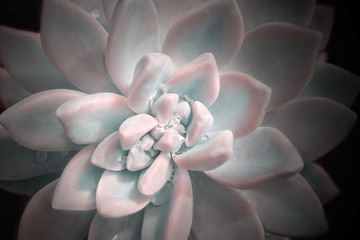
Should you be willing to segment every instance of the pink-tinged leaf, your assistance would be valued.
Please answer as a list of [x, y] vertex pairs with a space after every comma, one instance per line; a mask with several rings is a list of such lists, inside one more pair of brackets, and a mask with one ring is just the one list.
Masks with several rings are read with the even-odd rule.
[[214, 102], [218, 96], [220, 87], [218, 71], [214, 57], [211, 53], [206, 53], [201, 55], [195, 59], [191, 62], [185, 65], [172, 74], [166, 84], [169, 92], [178, 94], [180, 96], [186, 96], [194, 100], [199, 101], [208, 106]]
[[119, 133], [121, 146], [123, 150], [128, 150], [143, 136], [156, 126], [158, 122], [155, 118], [147, 114], [138, 114], [127, 119], [122, 123], [119, 129]]
[[170, 178], [172, 171], [172, 163], [170, 158], [170, 154], [165, 152], [161, 152], [156, 158], [149, 168], [143, 170], [139, 178], [138, 183], [138, 191], [143, 194], [149, 196], [153, 195], [161, 189]]
[[69, 160], [75, 155], [75, 151], [50, 152], [36, 151], [31, 150], [22, 146], [17, 143], [11, 138], [7, 134], [5, 129], [0, 125], [0, 143], [1, 147], [0, 154], [0, 179], [5, 180], [14, 180], [25, 179], [34, 177], [49, 173], [55, 172], [64, 169]]
[[227, 130], [223, 130], [225, 131], [214, 132], [207, 134], [207, 140], [192, 147], [183, 152], [176, 154], [172, 155], [173, 160], [177, 165], [190, 170], [199, 171], [204, 171], [211, 170], [221, 165], [231, 157], [233, 153], [233, 140], [234, 140], [232, 132]]
[[191, 175], [194, 192], [194, 206], [192, 231], [196, 239], [205, 239], [209, 240], [222, 239], [233, 240], [231, 239], [254, 240], [264, 240], [264, 231], [261, 223], [255, 212], [242, 196], [233, 189], [224, 186], [217, 183], [206, 176], [198, 173], [195, 173]]
[[324, 50], [325, 49], [330, 38], [331, 33], [333, 26], [334, 19], [335, 9], [333, 6], [327, 5], [317, 4], [319, 5], [316, 5], [315, 11], [311, 22], [309, 27], [316, 30], [321, 32], [323, 36], [321, 41], [320, 50]]
[[202, 3], [207, 1], [205, 0], [185, 0], [181, 1], [175, 0], [159, 0], [158, 6], [158, 10], [160, 30], [160, 42], [162, 46], [162, 44], [168, 32], [172, 25], [178, 21], [183, 15], [187, 14], [192, 10], [200, 5]]
[[191, 105], [192, 113], [192, 117], [189, 124], [186, 129], [187, 131], [186, 140], [185, 138], [185, 143], [187, 147], [191, 147], [197, 144], [205, 135], [209, 128], [213, 125], [214, 119], [210, 112], [209, 111], [201, 102], [196, 101]]
[[107, 43], [106, 62], [110, 74], [117, 87], [125, 94], [127, 94], [129, 88], [132, 83], [136, 64], [143, 55], [152, 52], [159, 52], [159, 26], [157, 13], [154, 5], [151, 0], [124, 0], [118, 2], [112, 16], [111, 25], [108, 41]]
[[337, 66], [329, 63], [321, 62], [316, 62], [315, 69], [311, 80], [304, 90], [294, 99], [299, 99], [313, 97], [322, 97], [329, 98], [347, 106], [350, 107], [357, 95], [360, 89], [360, 77], [353, 74], [348, 71]]
[[338, 188], [332, 180], [328, 173], [319, 165], [314, 163], [308, 163], [301, 172], [300, 174], [307, 180], [314, 191], [320, 200], [322, 204], [325, 204], [329, 202], [337, 196], [340, 192], [339, 188]]
[[193, 215], [193, 195], [191, 183], [189, 176], [186, 170], [181, 168], [177, 168], [174, 177], [171, 187], [171, 193], [169, 201], [160, 206], [157, 206], [150, 204], [145, 208], [144, 220], [142, 226], [142, 239], [153, 240], [161, 239], [166, 240], [181, 240], [185, 239], [189, 236]]
[[9, 108], [10, 107], [21, 100], [30, 95], [30, 93], [21, 86], [14, 81], [13, 80], [5, 69], [1, 68], [0, 69], [0, 104], [4, 106], [5, 108]]
[[37, 33], [14, 29], [8, 27], [0, 26], [0, 56], [5, 67], [13, 79], [20, 85], [30, 92], [37, 92], [52, 89], [64, 88], [71, 89], [76, 88], [64, 78], [51, 64], [44, 53], [41, 45], [40, 34]]
[[83, 9], [70, 1], [54, 0], [45, 0], [43, 6], [41, 24], [41, 37], [43, 48], [51, 63], [72, 83], [83, 91], [92, 93], [101, 91], [114, 92], [119, 92], [113, 84], [105, 66], [105, 50], [107, 38], [107, 33], [100, 23], [87, 12]]
[[77, 240], [85, 238], [88, 232], [92, 220], [95, 213], [95, 211], [68, 211], [54, 210], [51, 205], [53, 193], [57, 181], [54, 181], [38, 192], [31, 200], [27, 206], [22, 216], [20, 223], [18, 237], [19, 240], [28, 240], [33, 239], [42, 240], [46, 240], [50, 239], [55, 240]]
[[214, 104], [210, 106], [209, 110], [214, 118], [214, 124], [211, 130], [221, 130], [228, 129], [232, 131], [235, 139], [247, 135], [256, 129], [263, 119], [267, 105], [269, 101], [271, 93], [271, 89], [262, 83], [253, 78], [252, 77], [242, 73], [232, 72], [228, 72], [220, 75], [220, 92], [218, 97]]
[[57, 151], [79, 149], [81, 146], [74, 144], [67, 136], [59, 120], [56, 118], [55, 113], [56, 109], [62, 104], [74, 98], [80, 97], [85, 95], [84, 93], [72, 90], [58, 89], [60, 90], [49, 90], [31, 95], [9, 108], [0, 115], [0, 122], [15, 141], [24, 146], [34, 150], [45, 151]]
[[166, 130], [165, 130], [164, 134], [161, 137], [154, 145], [154, 149], [159, 150], [163, 152], [177, 152], [181, 147], [184, 142], [184, 137], [181, 136], [178, 131], [173, 128], [171, 128]]
[[70, 160], [61, 176], [54, 192], [52, 203], [52, 208], [60, 210], [70, 210], [81, 211], [94, 209], [96, 208], [95, 197], [96, 188], [99, 180], [104, 170], [92, 165], [90, 161], [93, 153], [97, 145], [89, 145], [83, 149]]
[[229, 65], [226, 69], [245, 73], [254, 77], [268, 86], [272, 89], [272, 97], [268, 106], [268, 111], [286, 103], [296, 96], [306, 85], [311, 78], [321, 39], [321, 35], [319, 32], [291, 24], [285, 23], [268, 23], [255, 28], [246, 34], [242, 46], [234, 60]]
[[116, 5], [118, 1], [119, 0], [101, 0], [102, 2], [103, 7], [105, 16], [107, 23], [108, 26], [111, 26], [111, 21], [113, 13], [115, 9]]
[[213, 53], [218, 67], [221, 71], [227, 63], [233, 58], [240, 47], [243, 37], [243, 23], [240, 11], [234, 1], [216, 1], [204, 5], [200, 8], [187, 14], [173, 24], [166, 37], [162, 48], [162, 52], [170, 56], [174, 62], [175, 68], [176, 69], [190, 62], [203, 53]]
[[218, 168], [205, 172], [208, 176], [221, 183], [235, 188], [244, 189], [248, 189], [256, 187], [272, 180], [293, 175], [300, 171], [304, 166], [302, 159], [297, 151], [284, 134], [273, 128], [259, 128], [248, 136], [235, 141], [234, 146], [234, 152], [231, 158]]
[[97, 240], [101, 239], [106, 240], [120, 239], [129, 240], [139, 240], [141, 235], [141, 229], [143, 218], [144, 212], [140, 210], [140, 212], [130, 215], [124, 217], [116, 218], [104, 218], [97, 214], [95, 216], [91, 224], [89, 232], [88, 240]]
[[173, 115], [174, 111], [175, 112], [178, 101], [179, 98], [177, 94], [167, 94], [165, 93], [158, 98], [154, 104], [152, 108], [152, 113], [158, 120], [161, 124], [165, 124], [170, 120]]
[[86, 11], [94, 18], [106, 29], [108, 29], [108, 25], [106, 19], [104, 11], [103, 6], [102, 0], [70, 0], [73, 2], [84, 9]]
[[276, 128], [285, 134], [296, 148], [302, 157], [305, 163], [308, 162], [313, 161], [324, 155], [340, 143], [350, 131], [357, 117], [354, 112], [340, 104], [329, 99], [323, 98], [308, 98], [289, 103], [283, 107], [267, 114], [262, 125]]
[[61, 122], [67, 134], [72, 141], [78, 144], [86, 144], [98, 142], [102, 140], [107, 136], [117, 130], [123, 121], [134, 114], [128, 107], [128, 103], [126, 98], [120, 95], [112, 93], [96, 93], [69, 101], [60, 106], [56, 111], [56, 116]]
[[265, 23], [272, 22], [285, 22], [307, 27], [311, 21], [314, 11], [316, 3], [316, 0], [293, 0], [290, 2], [286, 0], [274, 0], [270, 1], [266, 0], [236, 0], [243, 15], [245, 30], [246, 32], [255, 27]]
[[171, 59], [167, 56], [163, 54], [159, 53], [150, 53], [143, 56], [136, 65], [135, 70], [133, 77], [133, 82], [130, 87], [128, 94], [128, 98], [129, 106], [134, 112], [139, 113], [148, 113], [151, 109], [151, 102], [152, 98], [155, 94], [160, 85], [168, 79], [172, 71], [172, 63]]
[[191, 113], [191, 109], [190, 104], [185, 101], [181, 101], [183, 102], [179, 102], [176, 107], [176, 112], [175, 112], [180, 118], [180, 120], [183, 125], [187, 125], [190, 119]]
[[125, 160], [127, 155], [126, 151], [122, 150], [120, 143], [120, 137], [117, 131], [107, 137], [98, 145], [93, 154], [91, 159], [91, 163], [99, 167], [110, 170], [117, 171], [125, 169]]
[[143, 169], [149, 166], [153, 161], [151, 154], [143, 149], [140, 144], [135, 144], [129, 151], [127, 156], [126, 159], [126, 168], [130, 171], [138, 171]]
[[143, 209], [151, 200], [151, 196], [146, 196], [137, 191], [137, 183], [140, 173], [141, 172], [132, 172], [125, 170], [117, 172], [106, 170], [102, 176], [99, 182], [96, 194], [96, 203], [98, 212], [102, 217], [111, 218], [116, 218], [125, 216], [133, 214]]
[[259, 217], [266, 231], [276, 234], [295, 238], [316, 236], [324, 233], [327, 229], [326, 219], [320, 202], [316, 195], [309, 186], [300, 182], [293, 178], [289, 178], [275, 181], [255, 189], [242, 191], [240, 195], [244, 196], [254, 209]]
[[19, 180], [0, 180], [0, 189], [2, 189], [8, 192], [15, 194], [30, 196], [36, 195], [35, 194], [49, 183], [60, 177], [61, 173], [62, 172], [56, 172], [54, 173], [50, 173], [43, 175], [25, 179]]

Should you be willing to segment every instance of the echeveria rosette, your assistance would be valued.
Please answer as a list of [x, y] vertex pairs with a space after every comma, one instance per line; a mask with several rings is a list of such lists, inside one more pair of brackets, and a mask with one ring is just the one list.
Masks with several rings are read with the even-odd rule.
[[[196, 239], [236, 239], [240, 236], [245, 239], [265, 239], [264, 230], [281, 236], [296, 237], [318, 235], [326, 230], [326, 223], [320, 202], [327, 202], [338, 190], [321, 167], [312, 162], [329, 151], [343, 139], [355, 121], [356, 115], [343, 105], [350, 105], [360, 85], [356, 76], [327, 63], [315, 63], [321, 44], [321, 33], [305, 28], [310, 24], [316, 1], [296, 1], [296, 12], [283, 1], [274, 1], [270, 7], [265, 0], [252, 5], [247, 1], [161, 1], [156, 5], [151, 1], [108, 1], [96, 2], [72, 1], [48, 0], [44, 2], [41, 35], [3, 27], [1, 31], [0, 52], [6, 70], [2, 70], [2, 81], [16, 92], [5, 102], [9, 108], [0, 117], [2, 142], [9, 151], [1, 154], [7, 158], [2, 179], [9, 180], [29, 178], [60, 170], [67, 165], [59, 180], [48, 185], [35, 195], [24, 212], [19, 233], [20, 239], [34, 239], [64, 237], [68, 239], [81, 239], [89, 232], [89, 239], [111, 239], [115, 237], [153, 239], [185, 239], [189, 236]], [[51, 159], [66, 159], [58, 164], [45, 165], [40, 171], [33, 162], [25, 161], [17, 171], [9, 162], [21, 157], [39, 159], [39, 155]], [[324, 90], [323, 75], [331, 77], [332, 88]], [[345, 79], [349, 87], [339, 94], [336, 88]], [[25, 78], [35, 73], [37, 82], [28, 83]], [[20, 88], [11, 82], [11, 77], [25, 89]], [[18, 64], [28, 71], [19, 71]], [[25, 99], [10, 107], [25, 96]]]

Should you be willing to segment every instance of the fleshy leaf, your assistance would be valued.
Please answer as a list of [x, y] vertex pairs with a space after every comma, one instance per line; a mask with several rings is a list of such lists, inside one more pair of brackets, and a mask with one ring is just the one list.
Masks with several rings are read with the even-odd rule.
[[99, 21], [102, 26], [106, 29], [108, 29], [107, 21], [106, 20], [102, 2], [101, 0], [70, 0], [81, 7], [85, 10], [94, 18]]
[[69, 81], [82, 90], [91, 93], [103, 91], [112, 92], [118, 92], [106, 70], [105, 61], [105, 50], [107, 38], [107, 33], [97, 20], [83, 9], [70, 1], [54, 0], [45, 0], [43, 6], [41, 24], [41, 39], [44, 50], [50, 61]]
[[231, 158], [219, 167], [205, 173], [216, 181], [229, 186], [241, 189], [247, 189], [256, 187], [272, 180], [293, 175], [301, 170], [303, 166], [303, 162], [299, 154], [294, 147], [289, 141], [286, 136], [276, 129], [272, 128], [259, 128], [248, 136], [235, 141], [234, 146], [234, 152]]
[[175, 0], [159, 0], [158, 6], [158, 10], [160, 29], [160, 42], [162, 46], [162, 44], [168, 32], [172, 25], [178, 21], [183, 15], [187, 14], [192, 10], [200, 5], [202, 3], [207, 1], [205, 0], [181, 0], [183, 1]]
[[206, 53], [201, 55], [195, 59], [191, 62], [185, 65], [172, 74], [168, 81], [166, 82], [166, 86], [169, 92], [178, 94], [180, 96], [186, 96], [196, 101], [200, 101], [207, 106], [211, 105], [216, 99], [219, 93], [219, 86], [220, 88], [218, 71], [214, 57], [211, 53]]
[[316, 1], [314, 0], [293, 0], [290, 2], [286, 0], [274, 0], [270, 1], [266, 0], [237, 0], [239, 7], [242, 12], [244, 21], [245, 30], [246, 32], [255, 27], [265, 23], [272, 22], [285, 22], [299, 25], [307, 27], [311, 20], [315, 9]]
[[357, 95], [360, 89], [360, 77], [353, 74], [344, 69], [332, 64], [323, 62], [316, 62], [315, 69], [311, 80], [304, 90], [294, 99], [299, 99], [313, 97], [322, 97], [329, 98], [347, 106], [350, 107]]
[[296, 96], [306, 85], [310, 79], [312, 74], [314, 65], [321, 39], [321, 35], [319, 32], [291, 24], [285, 23], [266, 23], [246, 33], [242, 46], [237, 55], [227, 68], [229, 70], [243, 72], [254, 77], [268, 86], [272, 89], [272, 97], [268, 106], [268, 111], [286, 103]]
[[171, 191], [172, 191], [170, 199], [165, 205], [157, 206], [150, 204], [145, 208], [145, 213], [142, 228], [142, 239], [155, 240], [159, 239], [170, 240], [180, 240], [187, 239], [192, 224], [193, 210], [193, 196], [191, 182], [188, 174], [186, 170], [181, 168], [177, 168], [174, 177]]
[[132, 82], [136, 64], [142, 56], [150, 52], [159, 52], [159, 26], [157, 13], [154, 5], [151, 0], [124, 0], [118, 2], [112, 16], [110, 32], [107, 44], [106, 63], [110, 74], [117, 87], [126, 95]]
[[0, 180], [0, 189], [2, 189], [12, 193], [22, 195], [31, 196], [35, 195], [35, 194], [49, 183], [60, 177], [61, 173], [62, 172], [57, 172], [53, 173], [49, 173], [44, 175], [28, 178], [20, 180]]
[[128, 94], [128, 98], [129, 106], [134, 112], [139, 113], [146, 113], [150, 111], [150, 105], [152, 96], [155, 94], [161, 83], [165, 82], [169, 77], [172, 71], [172, 63], [171, 59], [167, 56], [163, 54], [159, 53], [150, 53], [143, 56], [139, 61], [136, 66], [134, 75], [133, 82], [130, 87]]
[[211, 130], [221, 130], [228, 129], [232, 131], [235, 139], [247, 135], [256, 129], [263, 119], [267, 105], [269, 101], [271, 93], [271, 89], [267, 87], [267, 86], [248, 75], [242, 73], [232, 72], [228, 72], [220, 75], [220, 92], [218, 97], [214, 104], [210, 106], [209, 110], [214, 118], [214, 124]]
[[55, 115], [55, 110], [62, 104], [74, 98], [84, 96], [84, 93], [72, 90], [59, 89], [57, 90], [49, 90], [31, 95], [11, 107], [0, 115], [0, 122], [15, 141], [31, 149], [42, 151], [72, 150], [81, 148], [81, 146], [74, 144], [67, 136], [60, 122]]
[[161, 124], [165, 124], [170, 120], [173, 115], [174, 111], [175, 112], [178, 101], [179, 98], [177, 94], [167, 94], [165, 93], [158, 98], [154, 104], [152, 108], [152, 113], [158, 120]]
[[14, 80], [23, 87], [31, 92], [37, 92], [46, 90], [63, 88], [74, 89], [75, 87], [64, 78], [51, 64], [44, 53], [41, 45], [40, 34], [37, 33], [14, 29], [8, 27], [0, 26], [0, 56], [5, 67]]
[[183, 152], [172, 155], [173, 160], [177, 165], [190, 170], [199, 171], [205, 171], [213, 169], [221, 165], [232, 156], [233, 150], [233, 134], [228, 130], [223, 130], [225, 131], [214, 132], [207, 134], [207, 140], [192, 147]]
[[165, 184], [170, 177], [172, 172], [172, 163], [170, 159], [170, 154], [165, 152], [161, 152], [156, 158], [149, 168], [143, 170], [139, 178], [138, 183], [138, 191], [144, 195], [151, 196], [160, 190]]
[[60, 210], [72, 210], [81, 211], [94, 209], [96, 208], [95, 197], [96, 188], [99, 180], [104, 170], [92, 165], [90, 161], [93, 153], [97, 145], [89, 145], [83, 149], [70, 160], [61, 176], [54, 192], [52, 203], [52, 208]]
[[127, 99], [120, 95], [112, 93], [96, 93], [69, 101], [60, 106], [56, 111], [56, 116], [61, 122], [67, 134], [72, 141], [78, 144], [86, 144], [98, 142], [102, 140], [107, 136], [117, 130], [123, 121], [134, 114], [129, 108], [127, 103]]
[[242, 191], [241, 195], [245, 197], [255, 210], [261, 221], [266, 231], [283, 236], [294, 237], [294, 238], [316, 236], [324, 233], [327, 229], [327, 225], [324, 213], [320, 201], [310, 187], [292, 178], [275, 181], [255, 189]]
[[14, 81], [13, 80], [5, 69], [1, 68], [0, 69], [0, 104], [1, 104], [6, 108], [8, 108], [26, 97], [27, 97], [31, 94], [21, 86]]
[[108, 240], [117, 239], [136, 240], [140, 239], [141, 233], [141, 229], [143, 218], [144, 212], [142, 211], [128, 216], [117, 218], [104, 218], [97, 214], [95, 216], [91, 224], [89, 232], [88, 240]]
[[339, 194], [340, 192], [339, 188], [337, 187], [328, 174], [320, 165], [313, 163], [307, 163], [301, 173], [301, 175], [307, 180], [314, 191], [320, 200], [322, 204], [326, 204]]
[[272, 234], [271, 234], [267, 232], [265, 234], [265, 240], [290, 240], [290, 238], [279, 236]]
[[204, 53], [213, 53], [218, 67], [221, 71], [227, 63], [233, 58], [240, 47], [243, 37], [243, 23], [240, 11], [234, 1], [216, 1], [202, 5], [202, 7], [184, 16], [179, 20], [173, 24], [166, 37], [162, 48], [162, 52], [170, 56], [174, 62], [175, 69], [181, 67], [187, 63], [193, 61], [195, 58]]
[[138, 114], [127, 119], [122, 123], [119, 129], [119, 133], [121, 146], [123, 150], [129, 150], [138, 140], [152, 129], [157, 125], [157, 120], [153, 117], [147, 114]]
[[231, 239], [254, 240], [264, 240], [264, 231], [261, 223], [255, 212], [242, 196], [235, 192], [234, 189], [228, 188], [215, 182], [206, 176], [196, 173], [192, 175], [191, 174], [194, 192], [194, 214], [192, 228], [195, 239], [205, 239], [209, 240], [222, 239], [233, 240]]
[[317, 4], [319, 5], [316, 5], [315, 11], [311, 22], [309, 27], [313, 29], [317, 30], [321, 32], [323, 36], [320, 47], [320, 51], [325, 49], [330, 38], [331, 30], [332, 32], [334, 18], [335, 10], [333, 6], [327, 5]]
[[64, 169], [66, 165], [75, 153], [74, 151], [68, 152], [69, 151], [57, 152], [50, 152], [34, 151], [24, 147], [15, 142], [14, 140], [9, 137], [4, 128], [0, 124], [0, 143], [1, 147], [0, 154], [0, 179], [5, 180], [16, 180], [30, 178], [57, 171]]
[[98, 145], [93, 154], [91, 159], [91, 163], [99, 167], [110, 170], [117, 171], [125, 169], [125, 165], [126, 153], [121, 147], [120, 142], [120, 137], [117, 130], [111, 134], [107, 137]]
[[87, 234], [93, 217], [96, 211], [68, 211], [54, 210], [51, 205], [52, 198], [54, 189], [56, 185], [56, 181], [54, 181], [41, 190], [31, 199], [24, 212], [20, 223], [18, 237], [19, 240], [31, 240], [29, 239], [46, 240], [50, 239], [57, 240], [63, 239], [72, 240], [84, 239]]
[[106, 170], [102, 176], [99, 182], [96, 194], [96, 203], [98, 212], [102, 217], [111, 218], [116, 218], [125, 216], [130, 215], [139, 211], [145, 207], [151, 200], [151, 196], [146, 196], [137, 191], [137, 183], [140, 173], [141, 172], [132, 172], [125, 170], [119, 172], [115, 172]]
[[329, 99], [323, 98], [308, 98], [289, 103], [283, 107], [267, 114], [262, 125], [277, 128], [286, 135], [299, 152], [305, 162], [314, 161], [328, 152], [341, 142], [350, 131], [357, 117], [354, 112], [340, 104]]

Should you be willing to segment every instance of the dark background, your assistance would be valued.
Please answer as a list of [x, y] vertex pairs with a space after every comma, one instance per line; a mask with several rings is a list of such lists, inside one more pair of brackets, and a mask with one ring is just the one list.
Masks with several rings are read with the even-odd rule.
[[[337, 147], [319, 161], [323, 165], [340, 189], [341, 193], [337, 198], [325, 206], [325, 210], [329, 224], [329, 229], [328, 233], [321, 237], [312, 239], [323, 240], [337, 240], [358, 239], [358, 233], [357, 229], [360, 223], [360, 197], [358, 193], [360, 181], [360, 175], [358, 165], [358, 161], [360, 161], [360, 121], [358, 120], [353, 129], [346, 139]], [[324, 0], [317, 2], [333, 5], [336, 9], [333, 30], [327, 49], [329, 56], [329, 62], [342, 67], [360, 76], [360, 14], [356, 5], [357, 1], [335, 0]], [[41, 0], [0, 0], [0, 24], [33, 31], [38, 31], [39, 27], [41, 7]], [[0, 190], [0, 239], [16, 239], [17, 226], [23, 210], [30, 198], [9, 193]], [[360, 116], [360, 97], [358, 96], [351, 109]]]

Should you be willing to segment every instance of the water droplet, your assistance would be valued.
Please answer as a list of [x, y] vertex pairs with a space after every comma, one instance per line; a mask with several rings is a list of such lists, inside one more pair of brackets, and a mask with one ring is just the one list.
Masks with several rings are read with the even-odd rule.
[[199, 143], [203, 143], [209, 140], [209, 139], [208, 135], [204, 135], [206, 136], [202, 137], [200, 141], [199, 142]]
[[37, 151], [36, 153], [35, 151], [35, 159], [34, 159], [36, 163], [40, 164], [44, 164], [47, 160], [48, 156], [48, 152], [41, 151]]
[[169, 201], [171, 197], [173, 187], [173, 183], [172, 182], [168, 182], [155, 194], [154, 194], [151, 200], [152, 204], [156, 206], [162, 206], [169, 202]]
[[90, 10], [90, 14], [93, 15], [91, 16], [97, 19], [101, 18], [100, 17], [100, 12], [98, 8], [94, 8]]

